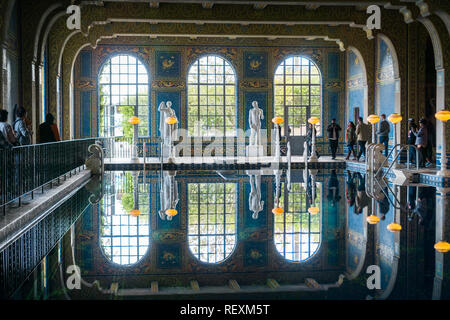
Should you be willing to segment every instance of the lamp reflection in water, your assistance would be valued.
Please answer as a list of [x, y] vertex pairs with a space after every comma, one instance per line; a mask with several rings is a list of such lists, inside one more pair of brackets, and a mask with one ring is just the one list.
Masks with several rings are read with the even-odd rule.
[[311, 193], [309, 198], [308, 196], [307, 199], [308, 212], [313, 215], [318, 214], [320, 211], [319, 207], [316, 204], [316, 176], [319, 170], [315, 169], [308, 169], [303, 172], [306, 172], [306, 184], [307, 194]]
[[279, 215], [283, 213], [284, 212], [283, 208], [280, 207], [280, 190], [281, 178], [282, 170], [276, 169], [275, 168], [274, 172], [276, 188], [275, 195], [275, 200], [274, 202], [275, 206], [272, 210], [272, 213], [275, 215]]
[[179, 199], [178, 190], [178, 186], [175, 178], [176, 174], [176, 171], [162, 171], [162, 175], [160, 191], [160, 206], [159, 215], [162, 220], [166, 220], [170, 221], [177, 213], [176, 209]]

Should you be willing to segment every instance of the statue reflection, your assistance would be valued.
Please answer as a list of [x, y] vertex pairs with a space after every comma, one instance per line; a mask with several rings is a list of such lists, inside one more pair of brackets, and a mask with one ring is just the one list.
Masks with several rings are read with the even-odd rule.
[[167, 210], [172, 209], [176, 209], [177, 204], [179, 200], [178, 187], [177, 183], [175, 179], [176, 171], [163, 171], [162, 174], [160, 193], [160, 206], [159, 215], [162, 220], [167, 220], [169, 221], [173, 219], [172, 215], [167, 214]]
[[246, 171], [247, 175], [249, 175], [249, 179], [251, 190], [249, 196], [249, 209], [253, 212], [252, 217], [254, 219], [258, 219], [258, 214], [263, 210], [264, 206], [264, 201], [261, 200], [261, 175], [260, 171], [254, 170]]

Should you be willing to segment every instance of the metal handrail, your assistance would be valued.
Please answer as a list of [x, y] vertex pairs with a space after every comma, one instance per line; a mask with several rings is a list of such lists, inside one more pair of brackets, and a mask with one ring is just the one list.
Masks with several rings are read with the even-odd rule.
[[[393, 151], [400, 145], [400, 149], [389, 166], [387, 170], [382, 177], [384, 178], [390, 171], [392, 167], [396, 162], [401, 153], [404, 149], [404, 148], [408, 148], [407, 153], [408, 151], [408, 159], [407, 164], [408, 162], [408, 167], [407, 167], [409, 170], [409, 147], [414, 145], [396, 144], [389, 153], [385, 160], [383, 162], [381, 166], [378, 170], [376, 174], [376, 176], [379, 172], [384, 166], [384, 165], [389, 158]], [[418, 150], [416, 146], [413, 147], [416, 149], [416, 169], [418, 172], [419, 168], [418, 161]]]
[[23, 196], [30, 194], [32, 200], [34, 197], [34, 191], [40, 187], [44, 193], [44, 188], [48, 183], [52, 188], [52, 183], [55, 179], [59, 181], [63, 175], [66, 180], [66, 174], [70, 176], [83, 166], [89, 155], [88, 147], [103, 138], [94, 137], [85, 139], [69, 140], [9, 148], [3, 149], [0, 155], [0, 207], [5, 215], [7, 205], [18, 200], [18, 205], [21, 206]]

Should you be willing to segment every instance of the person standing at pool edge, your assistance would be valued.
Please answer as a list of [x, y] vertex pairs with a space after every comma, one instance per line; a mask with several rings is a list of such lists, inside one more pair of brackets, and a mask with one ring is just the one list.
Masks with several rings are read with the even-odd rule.
[[385, 155], [387, 158], [388, 154], [389, 134], [390, 130], [390, 126], [387, 120], [386, 121], [386, 116], [385, 114], [381, 114], [381, 120], [379, 124], [379, 128], [377, 132], [376, 132], [379, 137], [379, 142], [380, 144], [384, 144], [385, 148]]
[[343, 129], [337, 124], [336, 125], [336, 120], [337, 119], [333, 118], [330, 125], [327, 128], [328, 136], [332, 155], [332, 159], [336, 159], [336, 153], [338, 145], [339, 135], [339, 131]]

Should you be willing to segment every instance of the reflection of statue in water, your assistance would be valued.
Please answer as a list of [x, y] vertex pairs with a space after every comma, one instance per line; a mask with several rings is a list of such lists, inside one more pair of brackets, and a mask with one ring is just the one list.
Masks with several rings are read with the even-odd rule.
[[163, 179], [161, 188], [160, 193], [160, 206], [159, 215], [162, 220], [172, 220], [172, 216], [167, 216], [165, 212], [169, 209], [176, 209], [177, 204], [179, 200], [177, 183], [175, 179], [176, 171], [163, 171]]
[[250, 184], [251, 190], [249, 196], [249, 209], [253, 212], [252, 217], [253, 219], [257, 219], [258, 217], [259, 212], [263, 210], [264, 205], [264, 201], [261, 201], [261, 175], [259, 174], [251, 174], [250, 175], [248, 171], [247, 173], [250, 177]]
[[160, 123], [159, 127], [160, 135], [164, 142], [164, 145], [169, 146], [171, 145], [172, 141], [172, 132], [176, 130], [178, 125], [178, 121], [177, 123], [173, 125], [173, 131], [171, 130], [170, 125], [166, 123], [166, 119], [170, 117], [176, 117], [175, 111], [171, 108], [173, 102], [169, 101], [168, 100], [166, 104], [164, 101], [159, 104], [158, 110], [160, 113]]
[[258, 102], [253, 100], [252, 105], [253, 109], [250, 109], [249, 114], [249, 124], [251, 131], [250, 136], [250, 140], [249, 144], [252, 145], [261, 145], [261, 120], [264, 119], [263, 110], [258, 107]]

